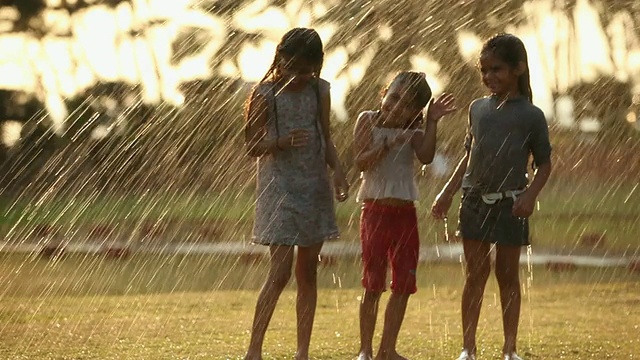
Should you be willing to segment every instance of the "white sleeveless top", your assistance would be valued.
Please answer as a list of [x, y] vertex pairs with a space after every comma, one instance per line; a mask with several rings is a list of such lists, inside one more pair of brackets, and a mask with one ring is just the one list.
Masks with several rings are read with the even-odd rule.
[[[409, 140], [406, 143], [393, 146], [384, 158], [371, 169], [361, 172], [361, 177], [362, 181], [357, 196], [357, 201], [362, 201], [366, 199], [375, 199], [390, 198], [413, 201], [416, 201], [418, 197], [418, 191], [414, 174], [414, 151]], [[405, 132], [423, 132], [423, 129], [413, 129], [411, 130], [374, 127], [372, 130], [373, 142], [372, 147], [382, 146], [385, 137], [388, 143], [396, 136]]]

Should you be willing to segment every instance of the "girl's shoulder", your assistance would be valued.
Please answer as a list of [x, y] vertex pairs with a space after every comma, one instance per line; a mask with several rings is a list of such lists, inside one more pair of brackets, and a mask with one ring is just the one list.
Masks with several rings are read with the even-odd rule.
[[544, 117], [544, 112], [541, 108], [534, 104], [528, 101], [525, 101], [526, 105], [523, 106], [523, 109], [524, 108], [533, 115], [537, 117], [541, 117], [540, 116]]
[[515, 111], [517, 111], [521, 118], [525, 119], [529, 119], [535, 121], [546, 118], [543, 110], [539, 107], [523, 96], [513, 99], [513, 104]]
[[317, 78], [314, 85], [312, 82], [312, 86], [316, 88], [319, 95], [324, 96], [330, 96], [330, 84], [329, 82], [322, 78]]
[[377, 111], [365, 110], [360, 113], [357, 118], [355, 126], [356, 129], [371, 131], [374, 129], [377, 122]]
[[[537, 106], [524, 97], [517, 97], [508, 100], [510, 110], [509, 114], [517, 114], [518, 119], [537, 122], [536, 121], [546, 120], [546, 117], [542, 109]], [[500, 112], [496, 112], [496, 109], [499, 105], [499, 101], [493, 96], [486, 96], [472, 101], [469, 107], [469, 119], [476, 119], [486, 115], [495, 116], [504, 116], [504, 114]]]
[[253, 93], [254, 95], [258, 95], [266, 97], [273, 92], [275, 86], [273, 82], [269, 80], [261, 82], [260, 82], [253, 86]]
[[365, 124], [366, 123], [367, 125], [374, 126], [376, 122], [377, 114], [378, 116], [378, 111], [370, 110], [361, 111], [357, 118], [357, 123]]
[[494, 101], [493, 97], [489, 96], [483, 96], [485, 97], [478, 98], [472, 101], [469, 107], [470, 111], [472, 111], [487, 107]]
[[330, 88], [330, 82], [322, 78], [318, 78], [317, 80], [319, 89], [322, 90], [329, 90]]

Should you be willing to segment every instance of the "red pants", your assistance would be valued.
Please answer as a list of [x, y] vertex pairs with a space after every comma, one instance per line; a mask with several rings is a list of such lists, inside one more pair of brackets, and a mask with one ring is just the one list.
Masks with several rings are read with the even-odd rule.
[[366, 290], [375, 291], [384, 291], [386, 287], [386, 277], [388, 262], [390, 262], [392, 274], [391, 288], [392, 292], [400, 294], [412, 294], [416, 292], [416, 271], [419, 253], [419, 237], [417, 227], [417, 217], [414, 205], [398, 206], [384, 205], [373, 202], [365, 202], [362, 208], [360, 224], [360, 232], [362, 251], [363, 272], [362, 285]]

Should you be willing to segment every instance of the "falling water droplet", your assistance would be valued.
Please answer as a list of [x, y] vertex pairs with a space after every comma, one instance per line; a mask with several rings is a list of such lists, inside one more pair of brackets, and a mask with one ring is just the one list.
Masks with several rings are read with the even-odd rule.
[[448, 242], [449, 242], [449, 238], [448, 223], [448, 219], [445, 215], [444, 220], [444, 229], [445, 241]]

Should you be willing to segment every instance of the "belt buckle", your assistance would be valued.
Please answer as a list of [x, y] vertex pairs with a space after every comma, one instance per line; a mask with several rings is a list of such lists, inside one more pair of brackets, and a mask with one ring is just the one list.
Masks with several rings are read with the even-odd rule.
[[507, 191], [510, 193], [509, 196], [510, 197], [515, 201], [516, 201], [518, 195], [519, 195], [525, 192], [525, 190], [517, 189], [519, 190], [513, 190]]
[[[504, 197], [502, 193], [490, 193], [488, 194], [484, 194], [481, 196], [484, 203], [488, 205], [492, 205], [496, 203], [498, 201], [503, 199]], [[499, 195], [496, 197], [494, 196]]]
[[518, 195], [522, 194], [525, 190], [508, 190], [494, 193], [482, 194], [482, 201], [488, 205], [492, 205], [499, 201], [507, 198], [511, 198], [515, 201]]

